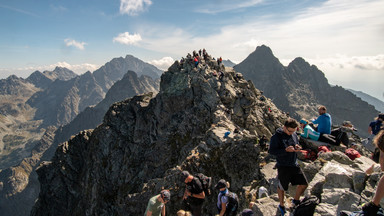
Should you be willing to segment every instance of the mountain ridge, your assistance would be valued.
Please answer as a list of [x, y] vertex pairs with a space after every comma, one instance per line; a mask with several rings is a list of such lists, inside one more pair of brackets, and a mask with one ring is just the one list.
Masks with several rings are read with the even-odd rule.
[[277, 58], [273, 54], [271, 49], [265, 45], [260, 46], [243, 61], [233, 68], [244, 74], [246, 78], [252, 80], [255, 86], [264, 92], [266, 96], [272, 98], [279, 108], [289, 113], [294, 117], [298, 119], [302, 118], [311, 119], [317, 116], [317, 107], [320, 105], [325, 105], [332, 116], [334, 125], [340, 125], [343, 121], [347, 120], [351, 121], [363, 136], [368, 136], [366, 129], [367, 125], [372, 118], [377, 115], [377, 110], [371, 105], [352, 94], [348, 91], [339, 86], [331, 86], [328, 81], [323, 72], [318, 69], [315, 65], [311, 65], [300, 57], [295, 58], [287, 67], [283, 66]]

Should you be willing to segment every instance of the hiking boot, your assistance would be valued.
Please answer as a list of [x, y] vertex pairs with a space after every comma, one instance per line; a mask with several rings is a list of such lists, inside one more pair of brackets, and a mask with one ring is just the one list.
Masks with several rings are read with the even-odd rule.
[[373, 202], [369, 202], [369, 203], [364, 204], [362, 208], [362, 210], [364, 213], [364, 215], [369, 216], [376, 216], [378, 211], [380, 207], [381, 206], [376, 206]]
[[286, 212], [286, 210], [284, 206], [280, 206], [280, 204], [278, 207], [280, 211], [282, 216], [284, 216]]
[[292, 212], [293, 212], [296, 207], [300, 204], [300, 200], [295, 200], [293, 198], [289, 209], [291, 213]]

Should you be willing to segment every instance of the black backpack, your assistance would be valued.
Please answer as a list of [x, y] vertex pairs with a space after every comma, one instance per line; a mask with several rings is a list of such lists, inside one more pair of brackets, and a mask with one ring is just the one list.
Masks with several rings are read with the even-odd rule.
[[202, 185], [204, 192], [206, 196], [210, 196], [211, 195], [211, 191], [212, 181], [211, 177], [208, 177], [201, 173], [199, 173], [195, 176], [198, 178]]
[[[229, 191], [227, 192], [229, 193], [224, 195], [228, 198], [228, 203], [226, 207], [226, 210], [224, 215], [236, 215], [238, 208], [239, 204], [239, 200], [237, 194]], [[221, 197], [223, 196], [219, 196], [220, 201], [221, 203]], [[218, 210], [220, 211], [221, 209], [219, 208]], [[221, 205], [220, 206], [221, 208]]]
[[319, 203], [319, 199], [316, 196], [312, 195], [311, 196], [307, 196], [302, 200], [298, 206], [296, 206], [293, 212], [293, 216], [313, 216], [316, 207]]

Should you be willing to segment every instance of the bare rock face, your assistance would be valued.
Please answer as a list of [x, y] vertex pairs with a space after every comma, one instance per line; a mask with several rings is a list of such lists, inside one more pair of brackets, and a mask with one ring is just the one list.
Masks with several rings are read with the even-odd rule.
[[[31, 215], [143, 215], [148, 199], [164, 188], [170, 189], [172, 194], [171, 205], [167, 205], [169, 214], [173, 216], [180, 207], [184, 186], [179, 177], [181, 169], [194, 173], [201, 172], [213, 177], [214, 183], [223, 177], [231, 182], [231, 189], [239, 194], [245, 193], [243, 187], [261, 179], [259, 164], [260, 149], [257, 144], [259, 135], [271, 136], [287, 117], [269, 99], [264, 97], [252, 84], [231, 68], [226, 68], [209, 59], [203, 62], [196, 68], [187, 61], [182, 64], [176, 61], [161, 77], [160, 91], [155, 97], [150, 93], [138, 96], [112, 105], [106, 114], [103, 123], [93, 130], [83, 131], [73, 138], [59, 146], [52, 161], [43, 163], [37, 171], [41, 185], [41, 192]], [[215, 206], [216, 192], [208, 198], [203, 212], [212, 214], [216, 212]], [[214, 75], [220, 71], [224, 72], [223, 78]], [[228, 137], [224, 138], [225, 132], [230, 132]]]

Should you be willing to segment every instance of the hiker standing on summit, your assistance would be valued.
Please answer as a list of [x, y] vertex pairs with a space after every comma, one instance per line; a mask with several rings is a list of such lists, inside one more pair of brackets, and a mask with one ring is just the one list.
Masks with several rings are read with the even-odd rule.
[[307, 180], [301, 169], [298, 164], [297, 159], [297, 154], [301, 149], [296, 132], [298, 125], [297, 121], [289, 117], [284, 124], [283, 128], [278, 128], [275, 134], [271, 137], [270, 144], [269, 153], [276, 156], [276, 165], [278, 173], [277, 179], [278, 177], [279, 182], [277, 190], [280, 203], [279, 205], [279, 209], [282, 215], [284, 216], [286, 212], [284, 204], [284, 198], [285, 192], [288, 188], [289, 182], [293, 185], [297, 185], [296, 192], [293, 200], [292, 201], [292, 207], [297, 206], [300, 202], [300, 197], [304, 192], [308, 185]]
[[311, 122], [318, 125], [316, 129], [316, 131], [322, 134], [331, 134], [332, 119], [330, 114], [327, 113], [327, 110], [325, 106], [319, 106], [318, 109], [319, 117]]
[[204, 201], [205, 197], [205, 193], [201, 182], [198, 178], [191, 175], [190, 175], [188, 171], [183, 171], [181, 174], [181, 180], [184, 182], [186, 186], [183, 198], [184, 203], [188, 209], [186, 209], [191, 211], [193, 216], [201, 216], [202, 214], [202, 208]]

